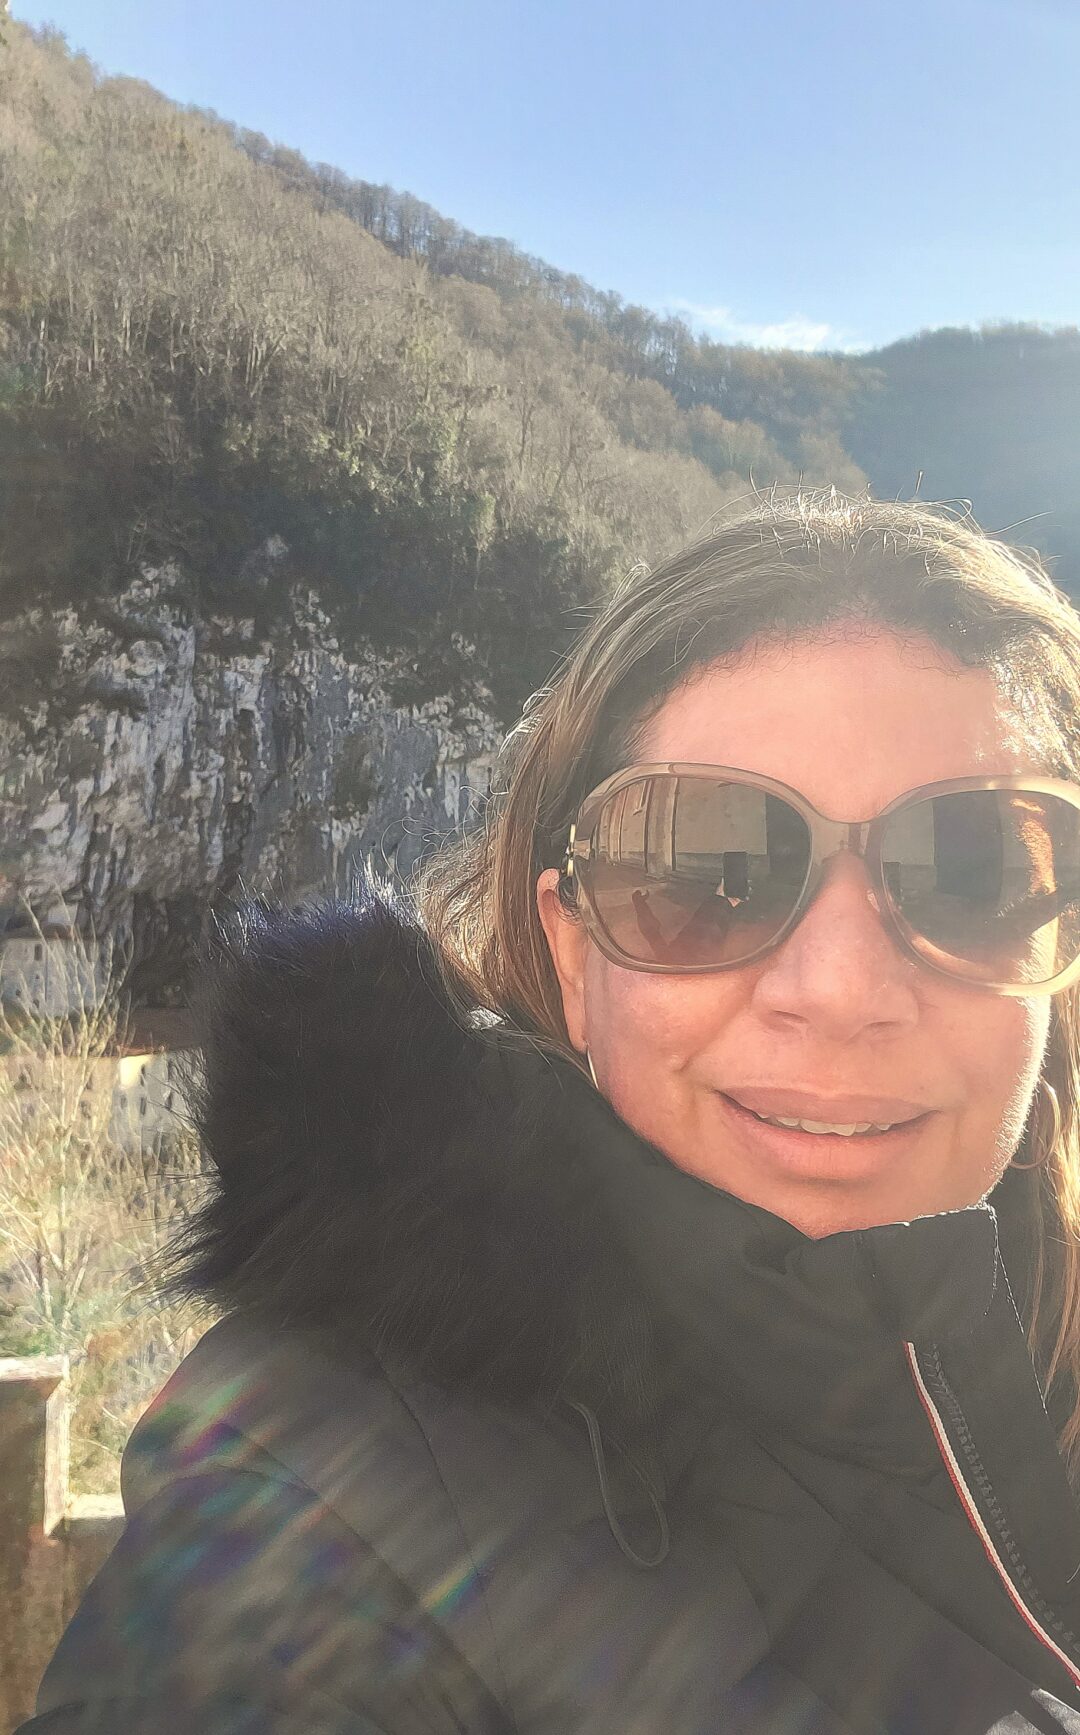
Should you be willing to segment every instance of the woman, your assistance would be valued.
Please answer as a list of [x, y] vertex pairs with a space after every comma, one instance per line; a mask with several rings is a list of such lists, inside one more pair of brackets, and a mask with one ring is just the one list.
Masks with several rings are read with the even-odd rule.
[[536, 1735], [986, 1735], [987, 1731], [1080, 1730], [1080, 1239], [1080, 1035], [1080, 622], [1038, 566], [943, 511], [818, 494], [769, 497], [613, 596], [507, 742], [505, 778], [479, 832], [436, 860], [421, 885], [422, 920], [373, 887], [345, 906], [246, 910], [222, 936], [201, 987], [206, 1077], [200, 1129], [221, 1181], [190, 1242], [184, 1282], [226, 1309], [138, 1426], [124, 1459], [128, 1529], [69, 1628], [42, 1687], [35, 1732]]

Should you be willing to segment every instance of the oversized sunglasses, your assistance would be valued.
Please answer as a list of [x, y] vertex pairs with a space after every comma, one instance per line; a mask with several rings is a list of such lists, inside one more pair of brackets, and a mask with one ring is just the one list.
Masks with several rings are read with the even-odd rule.
[[1080, 976], [1080, 785], [1022, 774], [934, 782], [901, 795], [873, 819], [849, 823], [824, 817], [798, 792], [779, 781], [727, 766], [652, 762], [618, 771], [586, 796], [571, 827], [562, 868], [561, 891], [574, 904], [597, 947], [611, 961], [629, 969], [658, 973], [716, 973], [757, 961], [782, 942], [811, 905], [829, 857], [845, 849], [862, 857], [880, 913], [901, 951], [934, 971], [1001, 995], [1060, 992]]

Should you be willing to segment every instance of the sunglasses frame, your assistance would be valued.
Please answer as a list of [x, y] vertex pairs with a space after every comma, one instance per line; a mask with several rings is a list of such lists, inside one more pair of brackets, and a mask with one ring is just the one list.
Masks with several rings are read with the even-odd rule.
[[[934, 973], [979, 992], [1018, 997], [1059, 993], [1080, 979], [1080, 955], [1055, 976], [1037, 984], [998, 983], [974, 980], [926, 958], [910, 941], [885, 882], [880, 849], [886, 822], [901, 809], [932, 796], [976, 790], [1012, 789], [1061, 797], [1080, 812], [1080, 785], [1063, 779], [1022, 774], [960, 778], [927, 783], [901, 795], [870, 819], [852, 822], [828, 819], [794, 788], [764, 775], [732, 767], [683, 762], [649, 762], [630, 766], [609, 776], [583, 799], [569, 833], [561, 871], [560, 887], [570, 894], [589, 934], [603, 955], [618, 966], [649, 974], [720, 974], [760, 960], [778, 947], [807, 912], [821, 884], [825, 866], [832, 856], [846, 850], [863, 858], [880, 916], [903, 954]], [[607, 933], [595, 904], [590, 884], [593, 838], [597, 822], [606, 800], [628, 784], [656, 775], [715, 780], [750, 785], [787, 802], [802, 816], [810, 831], [811, 847], [806, 879], [788, 918], [766, 943], [739, 960], [690, 966], [641, 962], [624, 954]]]

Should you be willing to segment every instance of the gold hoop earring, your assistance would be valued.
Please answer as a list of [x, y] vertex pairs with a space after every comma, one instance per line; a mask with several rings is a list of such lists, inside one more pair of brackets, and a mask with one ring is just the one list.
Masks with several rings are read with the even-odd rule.
[[1053, 1130], [1049, 1139], [1041, 1138], [1042, 1151], [1034, 1161], [1020, 1163], [1013, 1159], [1010, 1165], [1014, 1169], [1025, 1171], [1040, 1169], [1050, 1160], [1060, 1139], [1062, 1127], [1060, 1108], [1056, 1092], [1046, 1079], [1040, 1076], [1038, 1084], [1045, 1092], [1049, 1099], [1051, 1112], [1053, 1119]]
[[584, 1051], [584, 1053], [592, 1081], [597, 1090], [600, 1088], [597, 1080], [591, 1057], [587, 1048]]

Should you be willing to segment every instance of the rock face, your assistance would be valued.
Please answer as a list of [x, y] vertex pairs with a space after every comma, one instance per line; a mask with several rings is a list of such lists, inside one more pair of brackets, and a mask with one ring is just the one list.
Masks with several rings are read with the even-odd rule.
[[103, 937], [130, 947], [135, 1001], [164, 1005], [182, 998], [185, 966], [212, 904], [248, 891], [295, 899], [348, 888], [349, 874], [361, 865], [404, 877], [430, 847], [468, 817], [488, 789], [501, 734], [486, 711], [482, 687], [465, 703], [441, 699], [402, 709], [387, 698], [388, 662], [374, 653], [346, 657], [311, 591], [291, 592], [292, 614], [260, 640], [252, 619], [194, 621], [176, 597], [177, 574], [148, 573], [117, 600], [108, 624], [34, 611], [5, 626], [7, 666], [18, 675], [21, 645], [32, 664], [35, 646], [48, 641], [54, 657], [48, 687], [0, 718], [0, 934], [25, 900], [43, 910], [61, 896]]

